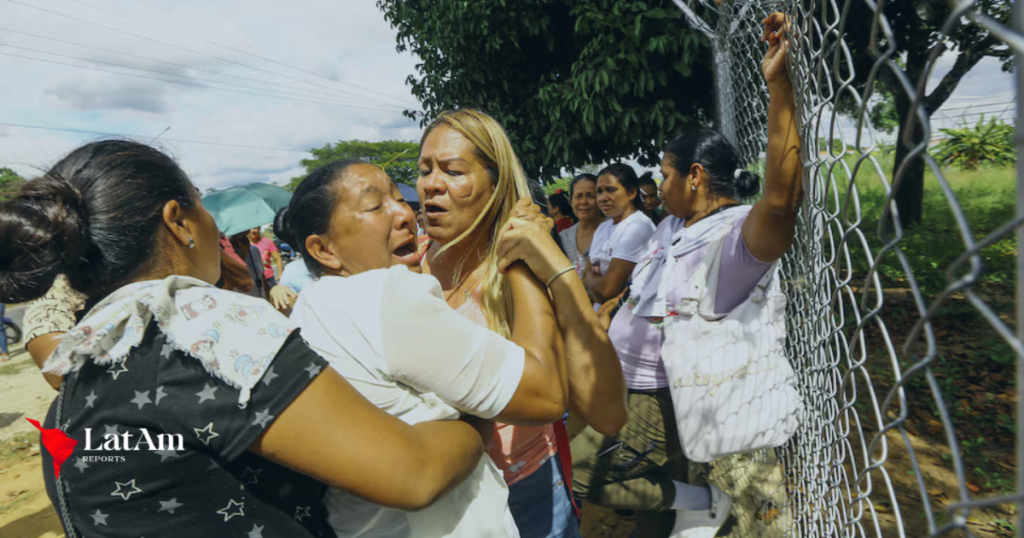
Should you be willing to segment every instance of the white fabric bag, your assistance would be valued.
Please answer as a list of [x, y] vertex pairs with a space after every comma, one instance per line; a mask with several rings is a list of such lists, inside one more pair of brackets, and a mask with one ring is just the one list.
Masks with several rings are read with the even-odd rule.
[[715, 314], [715, 302], [722, 248], [725, 234], [708, 245], [703, 260], [691, 278], [676, 307], [679, 315], [665, 318], [662, 357], [669, 384], [681, 444], [686, 457], [695, 462], [707, 462], [734, 454], [781, 446], [795, 433], [804, 413], [804, 406], [796, 385], [796, 375], [785, 354], [786, 322], [786, 300], [778, 281], [778, 262], [772, 265], [747, 299], [728, 314]]

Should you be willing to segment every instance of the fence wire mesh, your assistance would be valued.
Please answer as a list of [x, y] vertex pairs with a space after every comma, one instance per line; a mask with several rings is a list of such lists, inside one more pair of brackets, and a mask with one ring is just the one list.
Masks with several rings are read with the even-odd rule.
[[[956, 330], [988, 335], [1009, 351], [1009, 361], [990, 362], [992, 376], [1005, 377], [1013, 395], [1013, 363], [1024, 357], [1016, 326], [1019, 317], [1011, 283], [1002, 295], [988, 288], [984, 251], [1004, 239], [1010, 239], [1015, 256], [1022, 212], [982, 231], [971, 226], [978, 216], [964, 209], [944, 170], [927, 149], [935, 134], [924, 103], [925, 88], [941, 54], [937, 46], [918, 80], [909, 77], [893, 46], [899, 39], [884, 14], [885, 0], [723, 0], [676, 0], [689, 26], [707, 35], [713, 47], [719, 129], [739, 148], [745, 165], [758, 168], [765, 149], [768, 95], [759, 67], [766, 46], [760, 43], [760, 20], [773, 11], [787, 12], [791, 20], [789, 67], [800, 118], [805, 197], [794, 247], [784, 260], [785, 286], [789, 302], [789, 352], [810, 412], [796, 437], [782, 449], [715, 463], [708, 478], [738, 499], [732, 536], [1021, 536], [1014, 447], [998, 447], [965, 434], [971, 421], [1004, 422], [1019, 446], [1021, 432], [1013, 416], [1019, 397], [1008, 405], [1010, 417], [963, 413], [947, 365]], [[954, 225], [947, 242], [956, 242], [960, 255], [946, 268], [944, 284], [924, 290], [914, 271], [925, 261], [905, 251], [911, 230], [901, 227], [892, 193], [907, 174], [907, 164], [893, 174], [891, 137], [887, 143], [871, 123], [869, 106], [878, 99], [873, 84], [884, 70], [894, 77], [910, 100], [913, 113], [898, 120], [906, 124], [907, 161], [920, 160]], [[965, 24], [995, 37], [1019, 55], [1024, 53], [1021, 23], [1010, 29], [982, 12], [981, 0], [950, 1], [951, 13], [941, 32]], [[870, 34], [871, 70], [856, 73], [846, 37], [850, 31]], [[1002, 460], [1003, 473], [996, 487], [975, 485], [982, 470], [973, 463], [978, 452]], [[871, 27], [849, 21], [853, 4], [872, 10]], [[1024, 12], [1018, 5], [1016, 21]]]

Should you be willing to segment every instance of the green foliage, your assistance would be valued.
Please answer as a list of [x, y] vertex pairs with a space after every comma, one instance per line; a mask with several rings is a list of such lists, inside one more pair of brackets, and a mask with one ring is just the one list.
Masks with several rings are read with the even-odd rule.
[[[913, 272], [916, 283], [926, 294], [933, 295], [940, 292], [951, 283], [946, 273], [947, 269], [965, 250], [959, 227], [940, 186], [929, 171], [926, 175], [923, 206], [926, 219], [921, 225], [905, 230], [899, 245]], [[1015, 217], [1016, 182], [1013, 168], [999, 168], [976, 171], [947, 171], [946, 176], [965, 215], [974, 240], [979, 241], [997, 228]], [[1017, 240], [1011, 233], [980, 252], [984, 272], [977, 288], [992, 294], [1011, 294], [1016, 272]], [[881, 215], [886, 198], [880, 182], [871, 167], [865, 167], [858, 173], [857, 182], [862, 214], [876, 218]], [[890, 252], [882, 256], [879, 270], [884, 287], [901, 288], [909, 286], [907, 276], [895, 253]], [[858, 243], [852, 240], [850, 247], [855, 272], [863, 279], [869, 266]], [[884, 244], [878, 237], [878, 221], [872, 220], [861, 223], [860, 228], [874, 246]], [[953, 280], [961, 277], [971, 268], [969, 262], [952, 276]], [[888, 169], [892, 157], [879, 159], [882, 169]], [[852, 169], [855, 159], [851, 157], [846, 160]], [[846, 187], [839, 187], [843, 193]]]
[[894, 132], [899, 126], [900, 121], [897, 110], [892, 98], [891, 94], [886, 93], [884, 98], [874, 105], [870, 111], [870, 119], [873, 125], [876, 130], [890, 134]]
[[986, 122], [983, 114], [977, 124], [973, 127], [940, 129], [948, 138], [934, 148], [934, 156], [944, 164], [957, 166], [963, 170], [978, 170], [982, 162], [998, 166], [1013, 165], [1016, 161], [1014, 137], [1014, 127], [994, 118]]
[[11, 200], [25, 182], [16, 172], [8, 168], [0, 168], [0, 200]]
[[[307, 174], [324, 165], [341, 160], [358, 159], [382, 166], [391, 178], [397, 182], [415, 186], [418, 175], [418, 165], [419, 147], [418, 143], [397, 141], [368, 142], [359, 140], [341, 141], [334, 144], [328, 144], [321, 148], [310, 150], [313, 155], [313, 159], [305, 159], [300, 162], [306, 168]], [[304, 176], [293, 178], [285, 188], [293, 192]]]
[[559, 189], [564, 190], [568, 196], [573, 177], [561, 177], [547, 183], [543, 186], [545, 193], [549, 196]]
[[709, 55], [698, 32], [690, 31], [671, 0], [589, 0], [570, 2], [563, 0], [378, 0], [377, 5], [398, 32], [398, 51], [411, 51], [422, 60], [417, 66], [418, 75], [408, 77], [414, 93], [426, 112], [406, 114], [425, 123], [443, 110], [458, 107], [479, 107], [494, 116], [505, 127], [529, 176], [552, 180], [563, 168], [575, 169], [587, 163], [637, 158], [641, 165], [654, 165], [665, 142], [687, 130], [697, 128], [713, 105]]
[[[844, 17], [847, 30], [842, 36], [849, 51], [855, 92], [842, 92], [836, 107], [842, 112], [858, 111], [851, 94], [866, 95], [875, 126], [885, 132], [897, 127], [899, 139], [924, 140], [925, 135], [916, 121], [914, 131], [906, 131], [912, 124], [904, 120], [912, 116], [911, 104], [921, 105], [930, 116], [944, 104], [967, 73], [985, 57], [999, 59], [1005, 72], [1013, 69], [1012, 49], [985, 27], [977, 24], [954, 3], [941, 0], [887, 1], [882, 9], [885, 19], [882, 23], [890, 28], [894, 39], [890, 40], [872, 29], [878, 20], [875, 2], [853, 2], [848, 5]], [[903, 145], [896, 150], [893, 171], [904, 167], [904, 175], [895, 199], [903, 225], [907, 227], [926, 221], [929, 217], [924, 213], [921, 187], [924, 181], [924, 162], [916, 158], [904, 166], [903, 160], [908, 153]], [[983, 15], [1003, 25], [1010, 25], [1011, 0], [975, 0], [970, 7], [969, 13]], [[921, 79], [928, 79], [934, 65], [928, 61], [939, 53], [953, 63], [949, 69], [944, 69], [940, 80], [927, 86], [931, 89], [915, 101], [908, 92], [906, 84], [917, 85]], [[883, 58], [892, 58], [898, 69], [875, 65]], [[831, 3], [818, 3], [819, 10], [832, 10]], [[871, 79], [875, 85], [869, 89], [864, 85]], [[829, 18], [828, 14], [819, 11], [821, 18]], [[878, 77], [867, 77], [874, 72]]]

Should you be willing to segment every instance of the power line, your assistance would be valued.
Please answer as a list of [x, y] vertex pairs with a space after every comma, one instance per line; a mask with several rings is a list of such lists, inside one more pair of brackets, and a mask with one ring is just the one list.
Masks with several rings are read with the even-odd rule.
[[967, 110], [971, 109], [984, 108], [996, 106], [1002, 106], [1013, 105], [1015, 101], [1004, 101], [1002, 102], [984, 103], [980, 103], [971, 105], [961, 106], [949, 108], [940, 108], [937, 112], [951, 111], [958, 110]]
[[123, 17], [128, 17], [116, 11], [105, 8], [79, 0], [68, 0], [68, 1], [87, 6], [92, 8]]
[[[134, 67], [121, 64], [67, 55], [12, 45], [0, 43], [0, 47], [12, 48], [64, 58], [121, 68], [193, 80], [264, 92], [270, 92], [265, 95], [275, 97], [280, 96], [313, 97], [308, 95], [298, 94], [234, 84], [203, 78], [176, 74], [163, 71], [158, 71]], [[356, 106], [363, 104], [337, 100], [336, 99], [323, 100], [325, 104], [329, 102], [354, 106], [357, 108], [394, 112], [399, 112], [395, 109], [375, 108]], [[214, 86], [209, 89], [222, 89]]]
[[[128, 57], [146, 61], [168, 65], [185, 69], [208, 73], [220, 76], [302, 91], [312, 94], [311, 96], [326, 96], [331, 99], [342, 99], [335, 95], [318, 92], [304, 88], [266, 81], [259, 79], [222, 73], [218, 71], [171, 62], [95, 46], [12, 29], [0, 26], [0, 30], [50, 41], [87, 48], [99, 51]], [[396, 106], [385, 103], [380, 103], [381, 106]]]
[[333, 88], [264, 69], [252, 66], [235, 61], [159, 40], [157, 39], [115, 28], [44, 8], [25, 3], [18, 0], [6, 0], [9, 2], [60, 17], [101, 28], [118, 33], [141, 39], [224, 62], [259, 71], [307, 84], [342, 93], [377, 104], [382, 104], [379, 100]]
[[412, 102], [407, 99], [399, 98], [371, 90], [367, 88], [312, 71], [299, 67], [294, 66], [252, 53], [207, 40], [208, 43], [236, 52], [254, 57], [275, 64], [317, 76], [319, 77], [366, 91], [376, 93], [380, 95], [402, 103], [406, 106]]
[[[419, 106], [406, 98], [401, 98], [378, 92], [378, 91], [367, 88], [299, 67], [285, 63], [250, 52], [225, 45], [209, 40], [204, 40], [208, 43], [238, 53], [243, 54], [275, 64], [343, 84], [382, 96], [387, 97], [402, 103], [404, 107], [410, 105]], [[79, 0], [69, 0], [69, 1], [84, 5], [128, 19], [133, 18], [120, 12], [98, 6]]]
[[[114, 133], [48, 126], [42, 126], [12, 123], [4, 122], [0, 122], [0, 126], [4, 126], [28, 129], [68, 132], [139, 139], [145, 138], [149, 138], [149, 135], [135, 135], [119, 133]], [[257, 146], [200, 141], [166, 138], [162, 138], [161, 140], [172, 142], [237, 148], [270, 151], [280, 151], [300, 153], [311, 153], [307, 150], [300, 150], [280, 148]]]
[[269, 94], [227, 89], [201, 85], [187, 82], [133, 74], [116, 71], [111, 70], [36, 58], [8, 53], [0, 52], [0, 55], [40, 62], [72, 67], [88, 70], [103, 72], [136, 78], [159, 81], [219, 91], [241, 94], [275, 98], [289, 101], [304, 102], [329, 106], [367, 110], [375, 110], [379, 111], [392, 112], [392, 110], [388, 110], [333, 103], [322, 101], [284, 97]]

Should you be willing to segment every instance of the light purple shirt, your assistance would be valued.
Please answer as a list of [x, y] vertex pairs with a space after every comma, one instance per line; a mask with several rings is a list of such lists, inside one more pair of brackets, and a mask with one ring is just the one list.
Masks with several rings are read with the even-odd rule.
[[[661, 349], [664, 338], [660, 319], [637, 317], [626, 307], [621, 307], [617, 312], [609, 328], [609, 336], [620, 358], [627, 386], [630, 390], [649, 390], [667, 387], [668, 381], [661, 359]], [[729, 223], [730, 228], [725, 237], [719, 271], [719, 284], [715, 301], [715, 312], [720, 314], [728, 312], [746, 300], [757, 284], [771, 265], [757, 259], [751, 254], [742, 237], [743, 217]], [[702, 262], [707, 246], [689, 253], [678, 259], [675, 265], [674, 287], [668, 291], [667, 299], [671, 305], [677, 303], [682, 289]], [[664, 219], [654, 234], [654, 240], [662, 236], [663, 227], [669, 224], [672, 219]], [[630, 293], [639, 293], [638, 289]]]

